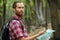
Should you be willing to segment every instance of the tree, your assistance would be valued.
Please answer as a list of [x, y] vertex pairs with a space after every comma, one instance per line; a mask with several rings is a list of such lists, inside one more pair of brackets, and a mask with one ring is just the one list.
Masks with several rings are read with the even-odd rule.
[[57, 9], [57, 0], [47, 0], [51, 3], [50, 4], [51, 9], [50, 7], [51, 13], [51, 19], [52, 27], [55, 31], [56, 30], [54, 34], [54, 40], [56, 40], [60, 39], [60, 33], [59, 29], [60, 31], [59, 23], [59, 19]]
[[2, 15], [3, 9], [2, 4], [3, 6], [3, 2], [4, 1], [0, 0], [0, 28], [2, 25]]
[[5, 20], [6, 14], [6, 0], [3, 0], [3, 19], [2, 23], [5, 24]]
[[43, 24], [44, 24], [43, 12], [42, 14], [43, 10], [42, 12], [42, 0], [33, 0], [35, 1], [35, 5], [36, 17], [37, 17], [39, 26]]

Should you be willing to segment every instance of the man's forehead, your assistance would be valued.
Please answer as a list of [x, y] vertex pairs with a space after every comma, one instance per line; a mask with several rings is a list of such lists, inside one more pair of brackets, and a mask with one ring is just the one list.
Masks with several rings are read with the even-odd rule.
[[24, 8], [24, 4], [22, 3], [17, 3], [16, 6], [23, 6]]

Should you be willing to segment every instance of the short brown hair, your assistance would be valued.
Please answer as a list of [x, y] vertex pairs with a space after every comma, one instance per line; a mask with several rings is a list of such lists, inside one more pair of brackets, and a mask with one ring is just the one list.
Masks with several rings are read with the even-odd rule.
[[22, 3], [19, 1], [15, 1], [13, 4], [12, 8], [16, 8], [16, 4], [18, 3]]

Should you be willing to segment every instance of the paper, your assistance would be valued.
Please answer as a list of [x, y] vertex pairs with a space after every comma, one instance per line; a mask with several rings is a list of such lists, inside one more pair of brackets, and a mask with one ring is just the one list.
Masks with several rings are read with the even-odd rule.
[[36, 38], [39, 40], [49, 40], [51, 36], [52, 33], [56, 31], [55, 30], [49, 29], [47, 29], [46, 32], [38, 37]]

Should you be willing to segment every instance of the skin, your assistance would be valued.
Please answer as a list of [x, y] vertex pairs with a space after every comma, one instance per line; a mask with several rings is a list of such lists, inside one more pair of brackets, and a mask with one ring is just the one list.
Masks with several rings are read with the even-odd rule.
[[24, 12], [24, 7], [23, 3], [17, 3], [16, 6], [16, 8], [14, 8], [14, 12], [16, 16], [22, 17]]
[[[22, 17], [24, 12], [24, 4], [22, 3], [17, 3], [16, 6], [16, 8], [14, 8], [14, 15], [20, 17]], [[18, 40], [33, 40], [44, 33], [45, 33], [46, 29], [45, 31], [45, 27], [44, 29], [35, 35], [30, 37], [31, 36], [29, 36], [25, 38], [26, 37], [20, 37], [16, 39]]]

